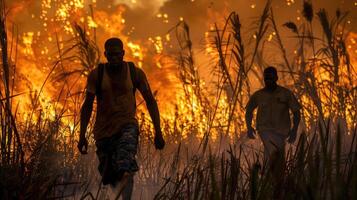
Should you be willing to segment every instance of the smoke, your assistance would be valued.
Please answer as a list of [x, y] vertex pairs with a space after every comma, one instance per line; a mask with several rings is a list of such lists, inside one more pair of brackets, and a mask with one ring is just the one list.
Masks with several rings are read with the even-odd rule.
[[[198, 55], [200, 59], [198, 64], [204, 66], [208, 64], [209, 60], [205, 59], [205, 56], [199, 54], [204, 51], [206, 41], [205, 38], [205, 33], [214, 27], [215, 23], [222, 25], [229, 14], [234, 11], [239, 14], [242, 24], [242, 30], [244, 35], [246, 35], [244, 42], [248, 43], [256, 27], [256, 21], [263, 9], [266, 1], [250, 0], [225, 0], [221, 1], [207, 0], [168, 0], [154, 1], [136, 0], [136, 3], [127, 3], [123, 0], [115, 1], [126, 6], [126, 11], [122, 14], [126, 21], [126, 26], [124, 29], [124, 34], [130, 34], [130, 39], [145, 41], [150, 37], [161, 36], [165, 36], [169, 30], [176, 26], [179, 21], [183, 19], [188, 25], [190, 29], [190, 34], [196, 56]], [[303, 7], [303, 0], [296, 1], [276, 0], [272, 2], [272, 6], [277, 24], [281, 30], [282, 37], [287, 40], [293, 35], [290, 32], [281, 26], [288, 21], [292, 21], [298, 24], [302, 23], [304, 19], [302, 11]], [[356, 4], [351, 0], [341, 1], [331, 1], [317, 0], [313, 2], [315, 14], [319, 9], [324, 8], [333, 16], [338, 8], [344, 11], [349, 11]], [[350, 21], [346, 28], [354, 32], [357, 31], [355, 19], [357, 18], [357, 12], [350, 12], [348, 17]], [[287, 50], [292, 53], [297, 48], [291, 43], [287, 43]], [[314, 19], [313, 25], [320, 28], [320, 24]], [[314, 34], [321, 35], [318, 31]], [[271, 55], [273, 60], [275, 55]]]
[[[89, 5], [94, 4], [94, 11], [103, 11], [109, 14], [114, 14], [118, 11], [117, 7], [121, 6], [125, 8], [123, 15], [126, 22], [122, 33], [127, 35], [134, 40], [146, 40], [150, 37], [154, 37], [159, 35], [163, 36], [182, 19], [189, 25], [194, 45], [204, 43], [204, 34], [213, 24], [222, 22], [230, 12], [235, 11], [240, 15], [242, 22], [244, 28], [249, 29], [253, 18], [258, 16], [264, 6], [265, 1], [251, 0], [225, 0], [221, 1], [207, 0], [104, 0], [82, 0], [84, 7], [82, 9], [89, 13]], [[41, 13], [41, 1], [27, 0], [7, 0], [6, 2], [9, 9], [9, 18], [20, 27], [20, 32], [26, 32], [36, 30], [41, 24], [39, 17]], [[297, 21], [302, 19], [302, 0], [297, 1], [277, 0], [273, 2], [273, 7], [278, 24], [282, 24], [288, 21]], [[328, 12], [334, 14], [336, 9], [339, 8], [344, 11], [352, 10], [356, 6], [352, 0], [340, 1], [331, 1], [317, 0], [313, 2], [315, 12], [320, 8], [326, 8]], [[350, 12], [349, 18], [351, 22], [348, 28], [355, 32], [357, 28], [354, 24], [357, 17], [357, 12]], [[59, 4], [60, 0], [51, 0], [53, 7]]]
[[121, 4], [125, 4], [130, 7], [135, 9], [136, 8], [141, 8], [157, 10], [168, 0], [153, 0], [149, 1], [139, 0], [114, 0], [113, 4], [116, 5]]
[[[224, 20], [230, 12], [235, 11], [240, 15], [243, 25], [249, 23], [253, 18], [258, 16], [264, 6], [265, 1], [249, 0], [225, 0], [221, 1], [207, 0], [157, 0], [153, 1], [137, 0], [133, 0], [128, 2], [137, 2], [135, 3], [127, 3], [128, 1], [120, 0], [116, 0], [115, 3], [126, 5], [128, 8], [124, 16], [128, 23], [128, 28], [135, 27], [132, 37], [137, 38], [144, 38], [164, 33], [175, 25], [182, 18], [186, 21], [192, 30], [194, 42], [202, 40], [205, 31], [209, 30], [209, 26], [214, 23]], [[288, 20], [297, 21], [302, 20], [302, 9], [303, 1], [297, 1], [277, 0], [273, 2], [273, 8], [279, 23], [282, 24]], [[347, 11], [351, 10], [351, 7], [355, 7], [353, 0], [339, 1], [331, 1], [317, 0], [312, 3], [316, 11], [321, 8], [326, 8], [331, 13], [335, 13], [337, 8]], [[356, 19], [357, 15], [355, 12], [351, 12], [349, 18]], [[160, 14], [167, 14], [167, 22], [165, 17], [156, 17]], [[351, 19], [351, 29], [355, 29], [353, 25], [355, 22]]]

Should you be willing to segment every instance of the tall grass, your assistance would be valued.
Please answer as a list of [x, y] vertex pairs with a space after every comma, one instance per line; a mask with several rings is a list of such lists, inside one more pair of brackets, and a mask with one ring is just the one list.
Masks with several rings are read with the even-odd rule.
[[[238, 101], [236, 94], [242, 95], [240, 107], [244, 110], [243, 106], [250, 89], [248, 73], [258, 76], [262, 72], [252, 67], [256, 60], [257, 52], [263, 48], [260, 44], [265, 36], [267, 31], [271, 29], [276, 33], [275, 41], [281, 54], [283, 65], [282, 73], [287, 74], [299, 97], [308, 97], [309, 101], [303, 102], [304, 108], [304, 123], [308, 125], [303, 131], [296, 146], [290, 147], [287, 153], [285, 167], [281, 174], [279, 184], [274, 183], [274, 174], [261, 160], [262, 155], [245, 147], [244, 143], [238, 143], [238, 150], [230, 150], [222, 154], [211, 152], [197, 161], [193, 161], [175, 176], [171, 176], [156, 195], [155, 199], [301, 199], [354, 199], [356, 194], [355, 170], [356, 166], [356, 130], [355, 123], [345, 125], [348, 120], [355, 121], [355, 112], [347, 112], [342, 106], [354, 101], [355, 97], [353, 86], [355, 82], [349, 73], [356, 74], [350, 62], [348, 53], [345, 49], [346, 31], [343, 26], [346, 15], [340, 11], [336, 11], [336, 17], [330, 21], [325, 10], [320, 10], [317, 14], [325, 38], [316, 38], [312, 32], [313, 12], [312, 4], [305, 2], [303, 12], [307, 24], [302, 24], [300, 28], [293, 22], [288, 22], [283, 25], [296, 34], [297, 45], [299, 49], [296, 58], [290, 59], [284, 45], [279, 26], [276, 23], [269, 0], [260, 18], [255, 36], [255, 41], [250, 58], [251, 62], [246, 62], [248, 56], [244, 54], [247, 48], [243, 43], [239, 16], [235, 13], [230, 14], [227, 21], [221, 30], [216, 26], [214, 42], [217, 52], [219, 71], [224, 80], [217, 90], [224, 88], [224, 84], [228, 85], [232, 92], [227, 92], [231, 97], [232, 114], [240, 116], [238, 111], [234, 107]], [[328, 80], [321, 80], [321, 72], [316, 74], [317, 70], [327, 71], [330, 75]], [[226, 63], [231, 54], [235, 60], [231, 65]], [[224, 35], [228, 29], [232, 28], [232, 35]], [[231, 113], [228, 118], [228, 124], [234, 121]], [[339, 84], [340, 80], [346, 80], [348, 84]], [[240, 87], [244, 88], [243, 96]]]
[[[180, 110], [182, 105], [176, 105], [175, 113], [172, 119], [163, 119], [162, 126], [167, 144], [164, 151], [156, 151], [153, 146], [153, 132], [150, 120], [140, 106], [137, 115], [140, 125], [140, 141], [138, 159], [141, 168], [135, 177], [135, 198], [164, 199], [274, 199], [278, 197], [282, 199], [357, 199], [356, 108], [355, 72], [345, 46], [347, 32], [344, 28], [346, 14], [339, 11], [330, 19], [325, 10], [321, 10], [314, 17], [312, 4], [307, 2], [303, 4], [303, 14], [306, 21], [299, 26], [289, 20], [283, 26], [276, 23], [271, 1], [267, 1], [262, 12], [248, 33], [243, 28], [239, 14], [233, 11], [220, 27], [217, 22], [215, 30], [210, 33], [215, 53], [211, 54], [216, 83], [214, 88], [208, 88], [204, 85], [196, 62], [188, 24], [181, 22], [173, 29], [177, 40], [178, 48], [177, 54], [171, 55], [177, 68], [183, 91], [186, 98], [180, 103], [184, 104], [185, 110]], [[83, 98], [83, 89], [78, 89], [79, 80], [95, 67], [99, 61], [99, 51], [94, 38], [87, 37], [85, 28], [75, 24], [76, 37], [66, 42], [63, 49], [57, 40], [58, 59], [53, 65], [42, 87], [49, 82], [59, 82], [63, 83], [59, 90], [58, 97], [54, 103], [55, 117], [49, 117], [39, 99], [43, 94], [43, 90], [29, 94], [32, 100], [29, 109], [31, 116], [24, 122], [17, 118], [16, 107], [11, 105], [11, 99], [17, 95], [12, 93], [9, 76], [13, 69], [8, 58], [6, 32], [5, 3], [1, 1], [2, 14], [0, 19], [1, 31], [2, 67], [3, 77], [1, 87], [1, 127], [0, 198], [5, 199], [17, 198], [32, 199], [104, 199], [118, 195], [110, 195], [109, 188], [101, 186], [96, 167], [95, 146], [90, 136], [90, 154], [86, 156], [79, 156], [76, 147], [79, 118], [79, 111]], [[296, 145], [289, 146], [286, 157], [286, 161], [278, 183], [271, 170], [262, 160], [263, 155], [259, 144], [250, 145], [246, 138], [243, 115], [248, 97], [252, 94], [252, 84], [262, 84], [261, 73], [267, 60], [264, 56], [267, 34], [272, 31], [276, 32], [272, 42], [277, 45], [276, 52], [280, 52], [279, 69], [283, 82], [289, 85], [302, 101], [304, 107], [302, 132]], [[295, 41], [299, 51], [292, 56], [285, 46], [287, 38], [281, 34], [285, 28], [290, 29], [293, 35], [289, 42]], [[315, 19], [320, 24], [323, 38], [316, 38]], [[220, 103], [227, 96], [227, 104]], [[323, 78], [322, 73], [328, 73], [328, 78]]]

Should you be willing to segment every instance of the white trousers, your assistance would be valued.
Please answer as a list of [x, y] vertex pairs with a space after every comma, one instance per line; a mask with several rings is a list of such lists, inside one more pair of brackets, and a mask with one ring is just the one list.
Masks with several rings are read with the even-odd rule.
[[262, 131], [258, 133], [263, 143], [264, 147], [264, 157], [265, 161], [267, 161], [272, 158], [275, 154], [280, 154], [283, 156], [285, 156], [285, 147], [286, 143], [287, 135], [280, 134], [276, 132], [272, 131]]

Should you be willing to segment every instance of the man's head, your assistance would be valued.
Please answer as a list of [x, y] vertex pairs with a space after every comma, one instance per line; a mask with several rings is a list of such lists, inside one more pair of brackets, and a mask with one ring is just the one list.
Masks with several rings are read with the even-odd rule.
[[273, 89], [275, 88], [277, 84], [276, 83], [278, 79], [277, 71], [275, 67], [271, 66], [267, 67], [264, 71], [264, 79], [265, 87], [269, 89]]
[[116, 64], [122, 64], [120, 63], [124, 60], [123, 59], [125, 52], [123, 48], [123, 42], [118, 38], [109, 38], [105, 43], [105, 51], [104, 53], [109, 63]]

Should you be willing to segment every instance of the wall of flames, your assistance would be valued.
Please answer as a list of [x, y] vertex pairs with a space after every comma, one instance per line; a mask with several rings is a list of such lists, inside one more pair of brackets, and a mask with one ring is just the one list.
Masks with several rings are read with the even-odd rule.
[[[7, 25], [8, 31], [10, 59], [12, 66], [13, 94], [20, 94], [13, 98], [12, 105], [17, 114], [17, 119], [24, 122], [30, 120], [34, 122], [40, 118], [47, 118], [55, 120], [60, 114], [62, 123], [66, 125], [62, 131], [64, 135], [77, 131], [79, 108], [83, 97], [82, 93], [85, 87], [86, 77], [89, 69], [83, 69], [77, 50], [67, 52], [76, 42], [74, 38], [79, 35], [74, 28], [73, 21], [84, 27], [86, 36], [98, 44], [100, 55], [103, 51], [102, 45], [107, 38], [114, 36], [120, 37], [126, 45], [126, 60], [132, 60], [146, 71], [152, 88], [156, 93], [161, 112], [163, 123], [175, 124], [175, 121], [180, 120], [183, 126], [173, 128], [168, 132], [173, 133], [177, 131], [183, 133], [183, 137], [193, 130], [185, 127], [195, 127], [196, 134], [202, 137], [206, 133], [209, 117], [201, 115], [204, 111], [190, 86], [186, 86], [191, 96], [189, 102], [183, 89], [182, 82], [178, 79], [177, 66], [172, 57], [166, 55], [162, 52], [169, 51], [172, 47], [172, 36], [165, 34], [140, 40], [132, 40], [129, 34], [122, 33], [127, 21], [122, 17], [126, 10], [123, 5], [110, 6], [110, 13], [104, 9], [97, 9], [96, 0], [40, 0], [11, 4], [11, 12], [9, 12]], [[228, 119], [228, 100], [224, 93], [218, 104], [218, 112], [213, 126], [224, 127]], [[357, 62], [357, 34], [351, 33], [347, 40], [348, 50], [351, 55], [351, 63], [355, 66]], [[207, 42], [205, 55], [215, 57], [212, 47]], [[17, 22], [19, 17], [26, 19], [28, 23], [18, 25]], [[158, 13], [157, 17], [164, 20], [168, 20], [167, 14]], [[312, 104], [308, 98], [303, 97], [301, 101], [305, 104]], [[240, 127], [234, 127], [231, 131], [244, 130], [241, 124]], [[274, 33], [270, 33], [267, 38], [268, 42], [274, 37]], [[59, 76], [65, 72], [74, 72], [67, 76]], [[347, 123], [351, 124], [355, 123], [355, 119], [350, 118]], [[331, 78], [321, 75], [321, 81]], [[212, 138], [217, 138], [218, 134], [211, 134]], [[206, 87], [204, 79], [201, 87]], [[348, 108], [353, 109], [352, 101]], [[66, 54], [66, 61], [61, 57]], [[99, 60], [104, 61], [102, 55]], [[31, 30], [24, 33], [23, 30]], [[28, 9], [30, 5], [33, 9]], [[317, 69], [316, 73], [321, 73]]]

